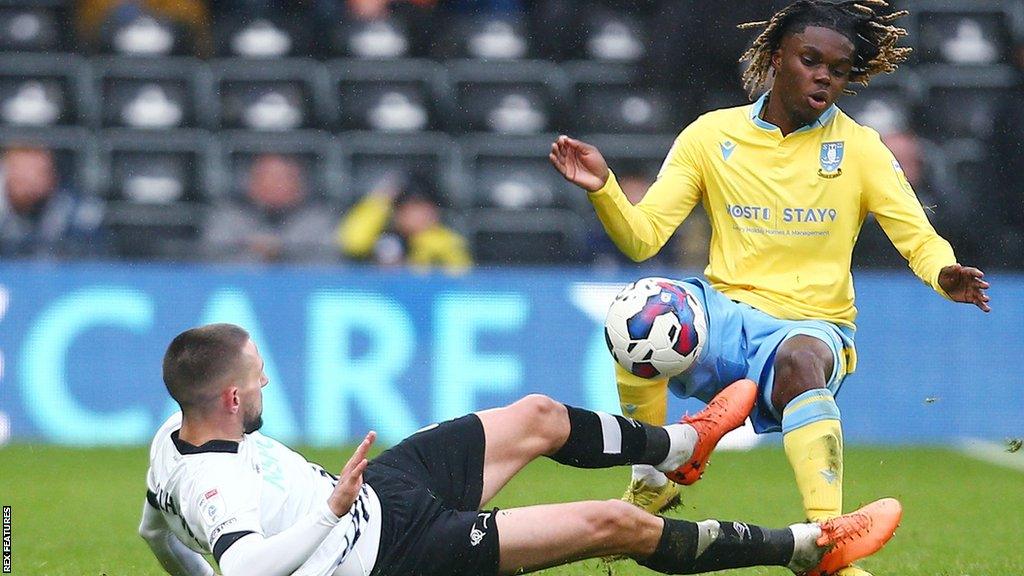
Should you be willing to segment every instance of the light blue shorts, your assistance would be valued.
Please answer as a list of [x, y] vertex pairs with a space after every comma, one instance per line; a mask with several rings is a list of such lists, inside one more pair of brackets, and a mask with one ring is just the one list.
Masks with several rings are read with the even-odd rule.
[[704, 306], [708, 329], [708, 338], [697, 362], [686, 372], [669, 380], [669, 387], [674, 395], [685, 398], [696, 398], [707, 402], [726, 386], [742, 378], [751, 379], [759, 385], [759, 394], [751, 419], [756, 433], [781, 431], [781, 415], [772, 407], [771, 398], [774, 382], [774, 356], [781, 344], [792, 336], [803, 335], [817, 338], [826, 344], [833, 353], [833, 371], [825, 385], [836, 395], [847, 373], [846, 360], [854, 351], [854, 330], [825, 321], [813, 320], [780, 320], [744, 303], [732, 301], [699, 278], [689, 278], [682, 281], [682, 286], [699, 299]]

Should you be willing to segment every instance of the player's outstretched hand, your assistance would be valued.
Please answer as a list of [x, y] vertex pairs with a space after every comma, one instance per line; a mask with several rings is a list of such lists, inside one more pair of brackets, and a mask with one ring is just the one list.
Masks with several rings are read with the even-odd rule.
[[363, 482], [362, 475], [368, 464], [367, 455], [369, 450], [376, 438], [376, 432], [370, 430], [343, 468], [336, 486], [328, 500], [328, 504], [336, 516], [340, 517], [348, 513], [356, 499]]
[[556, 169], [569, 181], [591, 192], [601, 189], [607, 181], [610, 173], [608, 165], [598, 149], [594, 146], [561, 134], [552, 145], [549, 159]]
[[984, 279], [984, 273], [977, 268], [961, 266], [959, 263], [942, 268], [939, 274], [938, 281], [943, 289], [954, 301], [973, 304], [985, 312], [992, 311], [988, 304], [990, 299], [985, 291], [991, 286]]

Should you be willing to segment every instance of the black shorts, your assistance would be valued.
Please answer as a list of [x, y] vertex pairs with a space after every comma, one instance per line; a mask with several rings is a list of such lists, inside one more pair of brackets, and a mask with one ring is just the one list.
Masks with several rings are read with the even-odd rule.
[[498, 573], [498, 537], [494, 516], [498, 510], [479, 511], [483, 487], [484, 431], [478, 416], [468, 415], [420, 431], [373, 459], [364, 474], [364, 479], [380, 497], [383, 518], [380, 546], [372, 576], [490, 576]]

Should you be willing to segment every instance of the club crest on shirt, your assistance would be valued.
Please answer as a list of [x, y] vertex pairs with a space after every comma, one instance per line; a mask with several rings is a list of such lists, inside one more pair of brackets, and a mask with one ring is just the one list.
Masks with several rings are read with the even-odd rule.
[[844, 154], [844, 141], [822, 142], [819, 157], [820, 168], [818, 172], [819, 176], [825, 178], [834, 178], [839, 176], [843, 173], [840, 167]]

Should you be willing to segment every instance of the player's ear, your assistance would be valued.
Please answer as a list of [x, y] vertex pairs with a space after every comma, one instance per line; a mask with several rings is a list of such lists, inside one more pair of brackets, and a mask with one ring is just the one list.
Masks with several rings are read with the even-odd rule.
[[241, 400], [238, 387], [234, 386], [227, 386], [222, 393], [222, 400], [229, 412], [233, 414], [238, 412], [241, 407]]
[[781, 47], [771, 52], [770, 63], [773, 72], [777, 72], [781, 65], [782, 56], [782, 52]]

